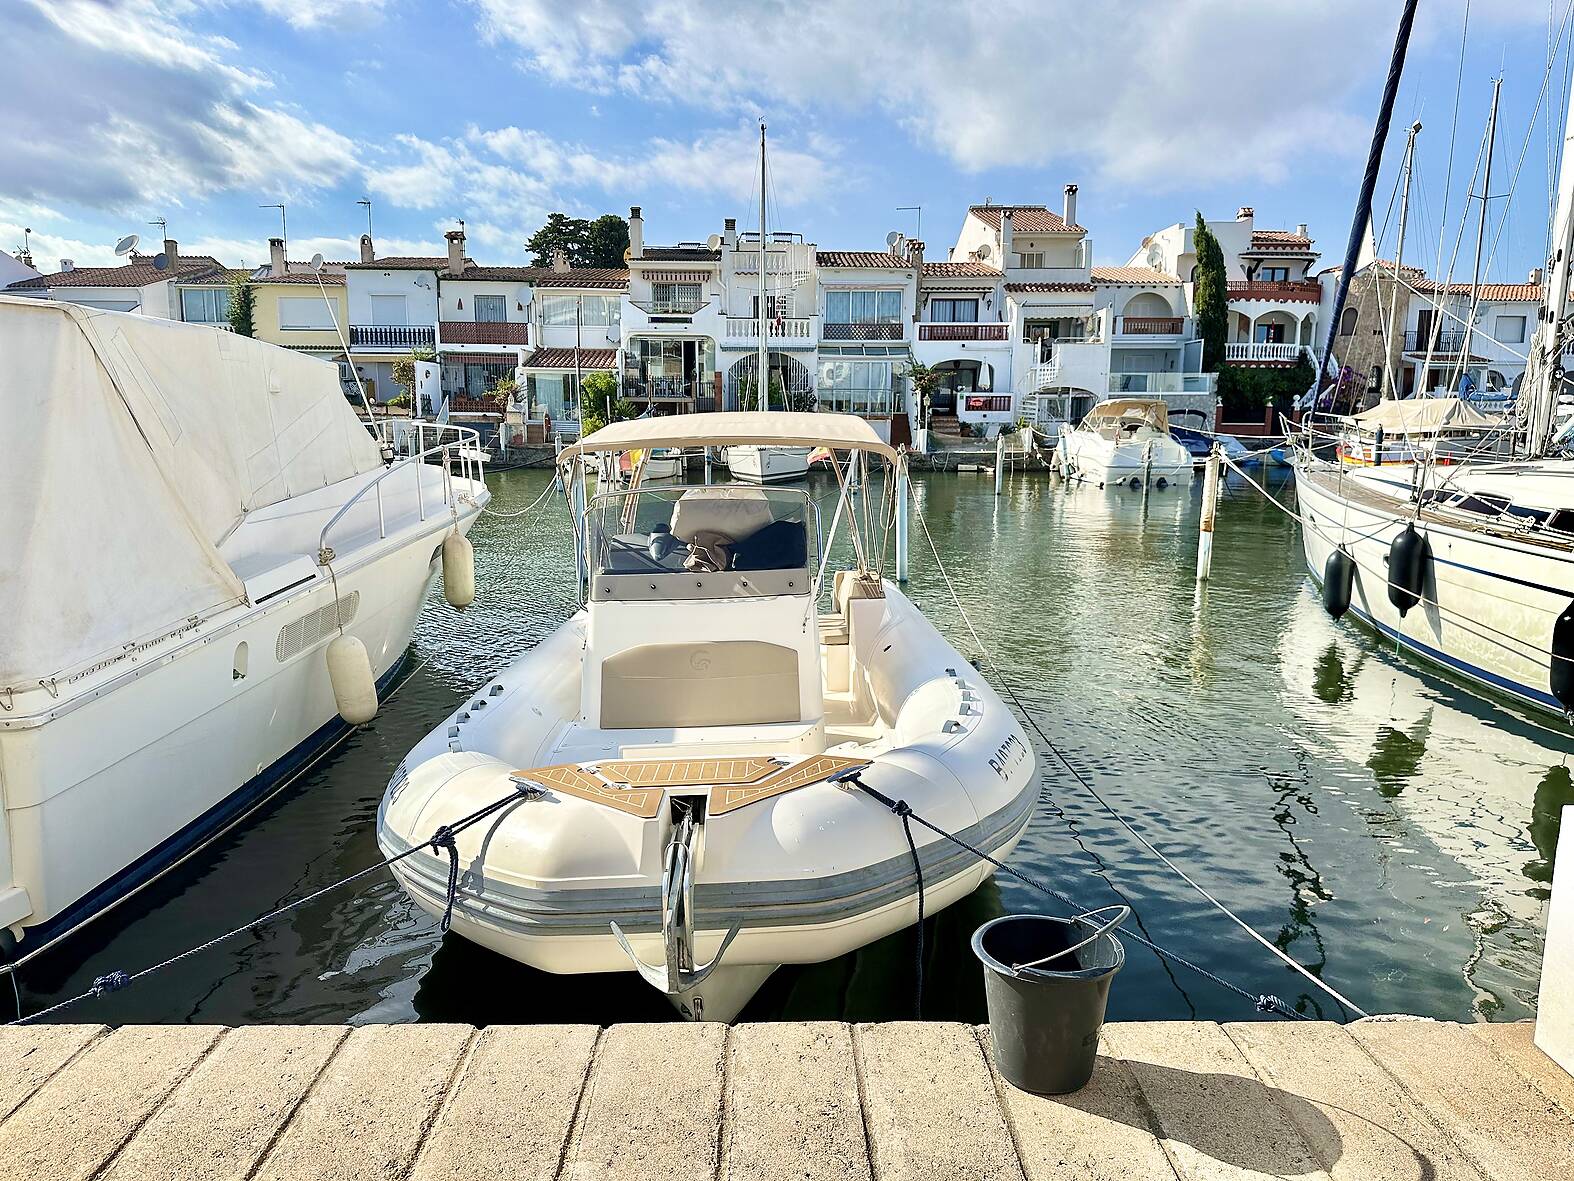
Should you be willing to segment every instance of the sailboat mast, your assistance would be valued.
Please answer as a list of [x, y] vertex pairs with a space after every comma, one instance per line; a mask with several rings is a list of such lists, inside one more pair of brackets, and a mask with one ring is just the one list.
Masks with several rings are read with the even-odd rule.
[[766, 124], [762, 121], [760, 127], [760, 235], [758, 269], [758, 304], [757, 308], [758, 350], [757, 360], [758, 382], [758, 408], [763, 411], [769, 409], [769, 367], [768, 363], [766, 253]]
[[1557, 191], [1556, 212], [1552, 228], [1551, 251], [1547, 264], [1545, 298], [1538, 327], [1531, 349], [1525, 384], [1530, 395], [1526, 450], [1532, 457], [1544, 454], [1550, 442], [1559, 393], [1563, 384], [1567, 302], [1569, 298], [1571, 253], [1574, 249], [1574, 85], [1571, 85]]
[[1487, 129], [1485, 166], [1471, 287], [1471, 304], [1466, 321], [1463, 344], [1454, 384], [1456, 391], [1463, 376], [1468, 370], [1475, 321], [1479, 311], [1482, 256], [1488, 217], [1496, 129], [1502, 81], [1501, 77], [1493, 81], [1493, 93]]
[[1394, 344], [1397, 328], [1396, 319], [1402, 293], [1405, 289], [1403, 281], [1403, 261], [1416, 139], [1423, 125], [1417, 120], [1411, 126], [1408, 133], [1403, 165], [1403, 190], [1398, 223], [1394, 280], [1391, 290], [1391, 305], [1389, 310], [1387, 337], [1385, 341], [1386, 358], [1388, 370], [1385, 388], [1389, 397], [1398, 397], [1398, 370], [1394, 363], [1395, 351]]

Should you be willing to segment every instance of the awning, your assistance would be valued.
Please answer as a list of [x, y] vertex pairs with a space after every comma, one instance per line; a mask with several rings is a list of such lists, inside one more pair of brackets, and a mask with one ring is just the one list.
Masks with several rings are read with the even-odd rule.
[[520, 364], [524, 369], [566, 370], [594, 370], [615, 371], [617, 364], [617, 349], [538, 348]]
[[1350, 419], [1360, 427], [1369, 431], [1381, 427], [1389, 435], [1431, 434], [1446, 431], [1476, 431], [1502, 428], [1506, 423], [1502, 416], [1485, 415], [1459, 397], [1416, 397], [1405, 399], [1387, 399]]
[[864, 419], [853, 415], [814, 412], [711, 412], [636, 419], [610, 424], [563, 450], [562, 457], [571, 458], [584, 454], [649, 448], [748, 445], [817, 447], [868, 452], [896, 462], [897, 451], [881, 439]]

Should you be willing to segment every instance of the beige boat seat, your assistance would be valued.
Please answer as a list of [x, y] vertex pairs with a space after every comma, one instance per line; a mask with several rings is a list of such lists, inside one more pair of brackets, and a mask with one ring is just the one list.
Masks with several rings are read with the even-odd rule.
[[616, 653], [601, 662], [600, 728], [629, 729], [769, 724], [800, 721], [799, 658], [794, 648], [753, 640], [641, 644]]
[[763, 489], [726, 486], [707, 486], [689, 489], [674, 503], [670, 521], [670, 531], [684, 543], [692, 542], [700, 532], [718, 534], [733, 540], [744, 538], [771, 524], [775, 518], [769, 499]]
[[856, 571], [843, 570], [836, 573], [833, 583], [833, 601], [837, 610], [819, 616], [820, 642], [827, 646], [842, 646], [849, 643], [851, 631], [849, 604], [855, 599], [883, 599], [883, 587], [875, 576], [860, 577]]

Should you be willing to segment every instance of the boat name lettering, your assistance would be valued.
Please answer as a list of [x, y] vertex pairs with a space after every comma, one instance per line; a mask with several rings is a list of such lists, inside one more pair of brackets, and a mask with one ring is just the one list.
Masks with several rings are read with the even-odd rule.
[[997, 748], [993, 756], [989, 759], [989, 764], [1002, 779], [1009, 779], [1009, 771], [1021, 762], [1027, 755], [1025, 745], [1016, 734], [1010, 734]]

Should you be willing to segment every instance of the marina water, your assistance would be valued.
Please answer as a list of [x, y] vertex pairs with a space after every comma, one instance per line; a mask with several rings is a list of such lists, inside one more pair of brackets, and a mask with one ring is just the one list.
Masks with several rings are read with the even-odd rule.
[[[1574, 801], [1569, 738], [1508, 706], [1484, 700], [1323, 613], [1305, 574], [1294, 523], [1249, 491], [1232, 485], [1220, 509], [1212, 581], [1200, 592], [1192, 581], [1199, 504], [1196, 491], [1104, 492], [1033, 474], [1012, 475], [997, 499], [989, 475], [915, 474], [916, 497], [972, 621], [998, 661], [997, 688], [1010, 685], [1056, 748], [1143, 834], [1257, 930], [1372, 1012], [1401, 1011], [1459, 1020], [1523, 1018], [1533, 1011], [1559, 807]], [[566, 512], [559, 500], [521, 520], [489, 515], [474, 527], [479, 601], [458, 615], [433, 591], [414, 636], [407, 679], [376, 720], [247, 822], [23, 971], [21, 1003], [30, 1012], [81, 989], [110, 969], [137, 970], [377, 860], [372, 821], [385, 784], [408, 746], [518, 652], [547, 635], [575, 606]], [[66, 1020], [236, 1023], [422, 1020], [491, 1023], [671, 1020], [671, 1006], [634, 976], [550, 977], [438, 931], [383, 873], [135, 985], [60, 1014]], [[1012, 863], [1091, 907], [1124, 900], [1135, 908], [1134, 929], [1252, 993], [1272, 993], [1314, 1015], [1341, 1015], [1142, 848], [1040, 742], [1041, 806]], [[895, 1019], [913, 1015], [916, 939], [910, 930], [834, 962], [777, 971], [742, 1019]], [[1044, 910], [1045, 898], [1004, 878], [926, 924], [924, 1016], [982, 1020], [982, 981], [966, 940], [977, 925], [1004, 912]], [[1133, 945], [1110, 1002], [1110, 1018], [1250, 1018], [1252, 1006], [1202, 976]], [[957, 614], [914, 517], [910, 593], [964, 653], [979, 647]], [[551, 479], [543, 470], [489, 476], [498, 515], [524, 509]], [[815, 486], [826, 516], [835, 505], [834, 483]]]

